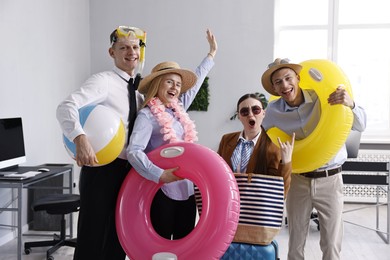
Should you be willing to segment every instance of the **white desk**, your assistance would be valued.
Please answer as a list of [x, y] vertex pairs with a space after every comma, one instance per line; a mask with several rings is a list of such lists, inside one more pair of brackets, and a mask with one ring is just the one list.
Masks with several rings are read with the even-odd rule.
[[[19, 180], [0, 180], [0, 188], [17, 189], [17, 197], [13, 199], [17, 200], [17, 206], [15, 207], [0, 208], [0, 211], [9, 211], [17, 213], [17, 225], [12, 225], [0, 224], [0, 226], [4, 226], [18, 229], [17, 230], [17, 259], [20, 260], [22, 259], [22, 213], [24, 205], [22, 191], [24, 188], [29, 189], [59, 189], [63, 190], [67, 193], [73, 193], [73, 165], [69, 164], [46, 164], [42, 165], [36, 166], [27, 167], [29, 166], [17, 167], [16, 169], [12, 169], [12, 171], [22, 172], [31, 171], [35, 171], [40, 168], [44, 167], [49, 169], [51, 171], [41, 173], [33, 177], [27, 179]], [[40, 186], [36, 185], [41, 182], [57, 176], [63, 175], [65, 174], [69, 174], [69, 184], [65, 186], [57, 187]], [[70, 214], [70, 236], [73, 237], [73, 227], [72, 214]]]
[[[389, 160], [383, 159], [384, 160], [369, 161], [368, 158], [359, 158], [355, 159], [350, 159], [342, 165], [343, 171], [343, 180], [346, 185], [376, 185], [376, 203], [371, 206], [376, 207], [376, 227], [375, 229], [355, 223], [345, 221], [345, 222], [375, 231], [387, 244], [390, 244], [390, 218], [389, 177], [390, 173], [389, 164]], [[386, 206], [386, 230], [381, 230], [379, 226], [380, 222], [379, 209], [382, 206]], [[387, 193], [387, 201], [383, 203], [380, 202], [379, 197], [379, 191], [381, 190]], [[343, 212], [346, 213], [366, 208], [368, 207], [360, 207]]]

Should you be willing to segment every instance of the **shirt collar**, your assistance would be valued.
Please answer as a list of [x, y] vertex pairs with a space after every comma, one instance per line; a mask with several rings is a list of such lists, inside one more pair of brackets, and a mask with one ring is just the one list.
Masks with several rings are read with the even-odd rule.
[[[311, 92], [309, 92], [309, 90], [303, 89], [302, 90], [304, 100], [303, 104], [313, 103], [313, 98], [312, 100]], [[285, 112], [290, 111], [297, 109], [298, 109], [299, 105], [298, 107], [293, 107], [289, 106], [283, 99], [284, 109]], [[311, 91], [315, 91], [313, 90], [311, 90]], [[302, 105], [301, 103], [300, 107]]]
[[[249, 141], [252, 141], [254, 146], [255, 146], [260, 136], [261, 132], [259, 133], [251, 140]], [[238, 137], [237, 143], [241, 138], [243, 141], [247, 141], [243, 136], [243, 130], [240, 134], [239, 139]]]
[[112, 70], [120, 77], [127, 82], [128, 82], [130, 78], [132, 78], [128, 73], [122, 70], [115, 66]]

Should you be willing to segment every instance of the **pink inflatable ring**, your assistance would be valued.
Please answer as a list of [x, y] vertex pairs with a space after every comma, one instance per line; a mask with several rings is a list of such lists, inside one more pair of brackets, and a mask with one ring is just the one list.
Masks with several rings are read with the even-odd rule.
[[188, 179], [197, 185], [202, 195], [202, 214], [194, 230], [184, 238], [177, 240], [168, 240], [159, 236], [154, 230], [150, 218], [150, 211], [151, 203], [156, 193], [162, 184], [157, 184], [144, 178], [133, 169], [128, 174], [121, 188], [118, 198], [116, 212], [116, 224], [118, 236], [121, 244], [129, 258], [133, 260], [151, 259], [155, 253], [164, 252], [174, 253], [180, 259], [193, 260], [206, 259], [219, 259], [224, 253], [233, 239], [238, 223], [240, 207], [240, 201], [238, 187], [234, 176], [229, 167], [219, 155], [210, 149], [197, 144], [180, 142], [165, 145], [148, 153], [149, 159], [158, 166], [164, 169], [173, 168], [179, 166], [179, 170], [176, 172], [177, 176]]

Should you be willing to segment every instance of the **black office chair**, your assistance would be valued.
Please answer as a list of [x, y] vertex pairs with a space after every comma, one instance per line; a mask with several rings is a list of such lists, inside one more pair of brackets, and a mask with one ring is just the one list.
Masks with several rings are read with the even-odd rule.
[[33, 211], [45, 211], [49, 214], [56, 215], [61, 215], [61, 226], [60, 235], [55, 237], [53, 240], [30, 242], [26, 242], [24, 245], [24, 252], [29, 255], [32, 247], [43, 247], [52, 246], [46, 251], [46, 256], [47, 260], [53, 260], [54, 258], [52, 255], [56, 250], [63, 246], [76, 247], [76, 238], [70, 239], [66, 239], [66, 224], [65, 215], [70, 213], [77, 212], [80, 206], [80, 196], [76, 194], [52, 194], [40, 198], [33, 202], [32, 207]]

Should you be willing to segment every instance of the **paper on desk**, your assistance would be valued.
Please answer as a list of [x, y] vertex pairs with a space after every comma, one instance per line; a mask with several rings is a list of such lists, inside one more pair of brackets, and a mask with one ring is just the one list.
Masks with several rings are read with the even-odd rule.
[[40, 173], [39, 171], [29, 171], [21, 174], [17, 173], [14, 173], [6, 175], [6, 177], [10, 177], [10, 178], [14, 177], [23, 178], [27, 178], [32, 177]]

